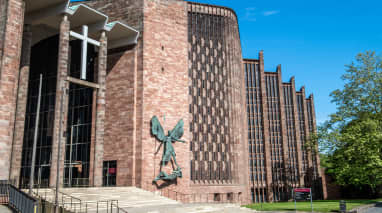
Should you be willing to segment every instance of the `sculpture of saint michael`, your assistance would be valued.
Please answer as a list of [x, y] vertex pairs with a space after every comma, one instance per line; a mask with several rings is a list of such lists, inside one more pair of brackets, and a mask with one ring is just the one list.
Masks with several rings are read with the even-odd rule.
[[[151, 120], [151, 131], [154, 136], [160, 141], [163, 146], [163, 153], [161, 163], [160, 174], [152, 181], [155, 182], [161, 180], [169, 181], [174, 180], [179, 177], [182, 177], [182, 173], [181, 169], [176, 160], [176, 154], [172, 143], [179, 142], [185, 143], [185, 141], [179, 139], [184, 135], [184, 130], [183, 128], [184, 124], [183, 119], [179, 121], [173, 130], [169, 131], [167, 136], [166, 136], [162, 127], [157, 117], [155, 115]], [[172, 174], [168, 174], [161, 169], [170, 161], [173, 160], [177, 168], [173, 170]]]

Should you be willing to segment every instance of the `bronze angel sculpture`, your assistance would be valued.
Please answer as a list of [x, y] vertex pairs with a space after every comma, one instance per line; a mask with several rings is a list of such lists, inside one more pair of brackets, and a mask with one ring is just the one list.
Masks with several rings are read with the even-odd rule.
[[[183, 136], [184, 130], [183, 128], [184, 124], [183, 120], [180, 120], [172, 131], [168, 131], [168, 135], [166, 136], [162, 127], [157, 117], [153, 116], [151, 120], [151, 131], [154, 136], [162, 143], [163, 147], [163, 152], [161, 164], [160, 173], [154, 180], [154, 182], [161, 180], [173, 180], [178, 177], [182, 177], [182, 173], [181, 169], [176, 160], [176, 154], [172, 143], [176, 142], [180, 142], [184, 143], [186, 142], [179, 139]], [[166, 164], [166, 163], [171, 161], [172, 158], [177, 168], [173, 172], [173, 173], [169, 175], [165, 172], [161, 170]]]

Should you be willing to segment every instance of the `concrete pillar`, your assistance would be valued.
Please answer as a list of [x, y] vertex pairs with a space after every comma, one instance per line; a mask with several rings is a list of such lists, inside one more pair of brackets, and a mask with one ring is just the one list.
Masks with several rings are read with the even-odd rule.
[[[68, 75], [69, 65], [69, 45], [70, 23], [66, 14], [62, 15], [62, 20], [60, 24], [59, 45], [58, 59], [57, 78], [56, 97], [55, 112], [55, 116], [53, 134], [52, 155], [50, 179], [50, 187], [56, 186], [56, 179], [57, 175], [60, 176], [59, 181], [60, 188], [62, 186], [63, 182], [64, 161], [65, 157], [65, 151], [66, 137], [65, 133], [67, 128], [68, 100], [68, 96], [69, 84], [66, 80]], [[61, 143], [60, 159], [58, 159], [58, 145], [60, 139]], [[59, 161], [59, 174], [57, 172], [57, 161]], [[61, 131], [60, 128], [60, 119], [61, 121]], [[63, 99], [61, 102], [61, 97]]]
[[264, 61], [263, 52], [262, 50], [259, 54], [259, 67], [260, 84], [261, 95], [263, 114], [263, 125], [264, 131], [263, 129], [264, 143], [264, 149], [265, 153], [264, 158], [265, 158], [266, 180], [267, 200], [270, 202], [274, 201], [273, 200], [272, 177], [272, 166], [271, 151], [270, 140], [269, 129], [268, 108], [265, 79], [264, 66]]
[[0, 179], [10, 179], [10, 171], [12, 146], [16, 105], [18, 81], [21, 52], [23, 28], [24, 24], [24, 16], [25, 4], [23, 0], [9, 0], [7, 1], [1, 1], [2, 6], [1, 7], [2, 11], [6, 10], [6, 14], [0, 14], [2, 23], [0, 26], [1, 36], [0, 43], [2, 50], [0, 51], [2, 54], [0, 64], [0, 169]]
[[303, 160], [303, 156], [301, 148], [301, 143], [299, 119], [298, 115], [297, 100], [296, 94], [295, 79], [293, 76], [291, 80], [292, 90], [294, 95], [292, 96], [293, 100], [293, 104], [294, 110], [293, 108], [294, 116], [295, 133], [296, 137], [296, 148], [298, 165], [298, 169], [299, 173], [298, 172], [299, 177], [299, 181], [300, 187], [303, 187], [304, 185], [304, 178], [302, 174]]
[[99, 51], [98, 56], [98, 81], [99, 87], [97, 91], [96, 112], [96, 130], [95, 134], [96, 141], [95, 139], [94, 153], [95, 151], [94, 160], [94, 175], [93, 173], [94, 186], [102, 186], [102, 182], [103, 156], [103, 151], [105, 123], [105, 113], [106, 109], [105, 98], [106, 91], [107, 57], [107, 40], [106, 33], [102, 32], [101, 34]]
[[12, 153], [11, 170], [10, 179], [15, 180], [17, 185], [19, 181], [21, 164], [22, 158], [22, 154], [24, 134], [25, 118], [27, 101], [28, 91], [28, 85], [30, 69], [31, 50], [32, 38], [32, 33], [30, 25], [25, 25], [24, 30], [22, 42], [22, 48], [20, 68], [20, 72], [18, 82], [18, 87], [16, 108], [15, 123], [15, 129], [13, 139]]

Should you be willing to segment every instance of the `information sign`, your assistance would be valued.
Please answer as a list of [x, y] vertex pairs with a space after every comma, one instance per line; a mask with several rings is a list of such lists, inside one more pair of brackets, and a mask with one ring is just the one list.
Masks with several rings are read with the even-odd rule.
[[310, 188], [297, 188], [295, 189], [294, 190], [294, 199], [297, 200], [310, 200], [311, 194]]
[[295, 203], [295, 208], [297, 212], [297, 207], [296, 202], [297, 200], [302, 201], [310, 200], [311, 204], [311, 208], [313, 213], [312, 195], [311, 188], [296, 188], [292, 191], [294, 192], [293, 195]]

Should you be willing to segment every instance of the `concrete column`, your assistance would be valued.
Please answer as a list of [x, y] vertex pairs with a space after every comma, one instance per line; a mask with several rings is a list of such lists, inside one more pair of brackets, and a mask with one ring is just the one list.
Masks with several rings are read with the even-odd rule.
[[95, 134], [96, 141], [95, 139], [94, 153], [95, 151], [94, 160], [94, 172], [93, 174], [94, 186], [102, 186], [102, 181], [103, 157], [103, 153], [105, 122], [105, 113], [106, 109], [105, 100], [106, 87], [107, 51], [107, 40], [106, 33], [102, 31], [100, 41], [101, 44], [99, 48], [98, 59], [98, 79], [99, 89], [97, 90], [96, 113], [96, 130]]
[[265, 162], [266, 176], [266, 180], [267, 200], [270, 202], [274, 201], [273, 200], [272, 177], [272, 168], [271, 151], [270, 140], [269, 129], [268, 108], [266, 89], [265, 77], [264, 68], [264, 61], [263, 52], [262, 50], [259, 54], [259, 67], [260, 84], [261, 95], [263, 114], [263, 125], [264, 147], [265, 155], [264, 153]]
[[296, 90], [295, 83], [295, 79], [293, 76], [291, 79], [292, 90], [294, 95], [292, 96], [293, 100], [293, 105], [294, 123], [295, 127], [296, 143], [296, 148], [298, 165], [298, 169], [299, 173], [298, 172], [299, 177], [299, 181], [300, 187], [303, 187], [304, 185], [304, 178], [302, 174], [303, 154], [302, 155], [301, 144], [300, 129], [297, 104]]
[[[67, 127], [68, 101], [68, 96], [69, 84], [66, 80], [68, 75], [69, 65], [69, 45], [70, 23], [66, 14], [62, 15], [62, 20], [60, 24], [59, 47], [58, 57], [57, 80], [56, 94], [55, 115], [53, 134], [52, 155], [50, 179], [50, 187], [56, 186], [56, 179], [57, 175], [61, 176], [60, 177], [59, 185], [62, 186], [63, 182], [63, 177], [65, 154], [66, 134], [65, 134]], [[60, 139], [61, 143], [60, 159], [58, 159], [58, 145]], [[59, 175], [57, 172], [57, 160], [60, 164], [59, 167]], [[60, 128], [60, 119], [61, 121], [61, 131]], [[61, 97], [63, 99], [61, 102]]]
[[15, 180], [17, 185], [19, 181], [22, 155], [24, 132], [25, 119], [27, 100], [28, 90], [28, 86], [30, 67], [32, 36], [31, 25], [25, 25], [24, 30], [22, 42], [22, 48], [20, 68], [20, 72], [18, 82], [18, 87], [16, 108], [15, 121], [15, 129], [13, 139], [12, 153], [11, 170], [10, 179]]
[[1, 7], [2, 11], [6, 11], [6, 14], [0, 14], [2, 23], [0, 27], [1, 35], [0, 43], [2, 50], [0, 50], [1, 54], [2, 54], [0, 64], [0, 169], [0, 179], [10, 179], [10, 171], [13, 136], [15, 117], [18, 83], [22, 41], [23, 28], [24, 24], [24, 16], [25, 4], [23, 0], [9, 0], [7, 1], [1, 1], [2, 6]]

